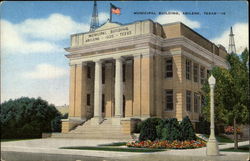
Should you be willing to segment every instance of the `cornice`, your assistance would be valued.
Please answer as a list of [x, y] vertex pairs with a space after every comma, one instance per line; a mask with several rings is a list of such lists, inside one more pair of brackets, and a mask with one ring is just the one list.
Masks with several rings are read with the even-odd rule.
[[[165, 48], [176, 46], [182, 46], [198, 54], [198, 56], [202, 57], [207, 60], [215, 63], [215, 65], [221, 66], [228, 69], [228, 66], [226, 60], [212, 53], [206, 49], [197, 44], [191, 40], [185, 37], [180, 37], [168, 39], [164, 39], [151, 33], [147, 34], [113, 40], [86, 45], [80, 47], [68, 48], [64, 49], [71, 53], [65, 56], [72, 60], [80, 59], [82, 60], [85, 58], [88, 60], [92, 58], [102, 57], [111, 58], [116, 54], [124, 56], [124, 53], [130, 53], [127, 55], [142, 55], [141, 51], [149, 49], [151, 51], [155, 51], [157, 50], [157, 54], [161, 54], [163, 55], [167, 54], [166, 51], [161, 51]], [[149, 43], [155, 45], [159, 49], [155, 49], [150, 47]], [[121, 50], [122, 47], [125, 50]], [[207, 67], [207, 63], [205, 63]]]

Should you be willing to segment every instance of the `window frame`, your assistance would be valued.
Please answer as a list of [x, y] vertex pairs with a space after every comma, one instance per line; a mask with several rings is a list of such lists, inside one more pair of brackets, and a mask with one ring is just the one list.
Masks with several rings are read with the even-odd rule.
[[200, 67], [200, 83], [203, 84], [205, 83], [205, 67], [201, 66]]
[[199, 81], [199, 64], [195, 63], [193, 65], [193, 78], [194, 82], [198, 83]]
[[[169, 57], [165, 59], [165, 77], [166, 79], [173, 78], [173, 58], [171, 57]], [[168, 67], [171, 67], [171, 69], [168, 69]], [[170, 63], [167, 61], [172, 61]], [[167, 75], [170, 74], [169, 76]]]
[[[164, 111], [169, 112], [169, 111], [173, 111], [174, 109], [174, 90], [172, 89], [165, 89], [165, 106]], [[172, 97], [171, 100], [171, 102], [168, 102], [168, 97]], [[169, 105], [173, 106], [170, 108], [169, 107], [168, 109]], [[167, 93], [170, 92], [172, 93]]]
[[[191, 112], [192, 112], [192, 92], [190, 90], [186, 90], [186, 111]], [[188, 110], [188, 106], [189, 104], [189, 108]], [[190, 102], [188, 102], [189, 99]]]
[[185, 72], [186, 70], [186, 79], [188, 80], [192, 80], [192, 61], [188, 59], [186, 59]]
[[200, 109], [200, 105], [199, 101], [200, 99], [199, 98], [199, 94], [195, 92], [194, 95], [194, 112], [198, 113]]

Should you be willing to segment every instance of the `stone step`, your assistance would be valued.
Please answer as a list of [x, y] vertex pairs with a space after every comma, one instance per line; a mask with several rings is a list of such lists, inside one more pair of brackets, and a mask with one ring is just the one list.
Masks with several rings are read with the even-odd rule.
[[82, 133], [90, 133], [88, 134], [94, 133], [98, 133], [111, 134], [112, 135], [114, 133], [120, 133], [123, 131], [97, 131], [99, 130], [94, 131], [84, 130], [86, 131], [80, 130], [73, 130], [75, 131], [70, 131], [70, 133], [75, 133], [73, 132]]
[[71, 134], [78, 134], [91, 135], [121, 135], [121, 132], [111, 133], [113, 134], [109, 133], [97, 132], [81, 132], [73, 131], [75, 132], [71, 132]]
[[107, 127], [100, 127], [102, 126], [98, 127], [93, 127], [89, 126], [91, 127], [79, 126], [76, 128], [74, 129], [100, 129], [104, 130], [108, 129], [108, 130], [112, 129], [119, 130], [117, 129], [122, 129], [122, 127], [111, 127], [113, 126]]
[[52, 134], [52, 137], [55, 138], [77, 138], [92, 139], [131, 139], [131, 136], [129, 135], [123, 135], [119, 134], [115, 135], [117, 134], [112, 135], [94, 134], [92, 135], [80, 133], [68, 133], [64, 134], [60, 133], [58, 134]]

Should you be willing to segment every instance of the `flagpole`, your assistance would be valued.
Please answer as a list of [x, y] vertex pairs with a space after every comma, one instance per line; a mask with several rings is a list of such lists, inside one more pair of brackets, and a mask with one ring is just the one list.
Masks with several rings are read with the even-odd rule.
[[110, 4], [110, 22], [112, 22], [112, 8], [111, 10], [112, 6], [111, 8], [111, 2]]

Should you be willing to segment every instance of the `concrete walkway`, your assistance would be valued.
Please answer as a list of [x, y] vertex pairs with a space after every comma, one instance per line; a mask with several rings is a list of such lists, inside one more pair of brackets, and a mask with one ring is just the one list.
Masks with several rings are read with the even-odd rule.
[[[82, 150], [60, 149], [60, 147], [75, 146], [97, 146], [101, 144], [105, 144], [115, 142], [129, 141], [127, 140], [108, 140], [74, 139], [48, 138], [46, 139], [39, 139], [19, 141], [5, 142], [1, 142], [1, 150], [3, 155], [2, 159], [6, 158], [8, 154], [13, 154], [20, 155], [21, 152], [24, 157], [24, 153], [29, 154], [43, 154], [43, 156], [56, 155], [55, 157], [63, 156], [67, 158], [66, 156], [74, 156], [85, 157], [85, 160], [94, 160], [98, 158], [101, 160], [127, 160], [129, 157], [129, 160], [145, 160], [157, 160], [159, 161], [163, 159], [171, 160], [194, 160], [198, 159], [203, 160], [218, 160], [233, 161], [239, 160], [246, 161], [249, 156], [249, 153], [229, 152], [220, 152], [221, 156], [213, 157], [206, 157], [206, 148], [193, 149], [177, 150], [168, 150], [163, 152], [147, 153], [118, 152], [102, 151]], [[219, 149], [223, 149], [232, 147], [235, 145], [232, 143], [227, 143], [223, 145], [219, 145]], [[244, 142], [240, 142], [238, 146], [245, 145], [249, 145], [249, 140]], [[71, 160], [77, 161], [72, 158]], [[50, 160], [48, 158], [44, 159]], [[63, 160], [62, 158], [58, 160]]]

